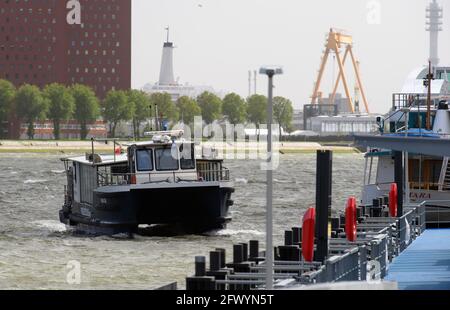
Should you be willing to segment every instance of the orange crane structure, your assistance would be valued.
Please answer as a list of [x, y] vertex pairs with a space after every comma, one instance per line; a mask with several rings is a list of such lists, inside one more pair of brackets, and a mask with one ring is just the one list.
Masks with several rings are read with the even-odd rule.
[[[314, 87], [314, 91], [312, 97], [312, 104], [320, 103], [320, 99], [322, 95], [320, 89], [322, 80], [329, 56], [333, 51], [335, 54], [339, 69], [338, 77], [335, 83], [333, 91], [330, 98], [330, 103], [334, 103], [335, 98], [341, 79], [342, 81], [348, 101], [349, 108], [352, 113], [355, 113], [355, 108], [351, 94], [344, 66], [349, 55], [350, 55], [356, 78], [356, 86], [360, 93], [367, 113], [370, 113], [369, 106], [362, 82], [359, 69], [359, 64], [354, 55], [353, 50], [353, 37], [341, 31], [332, 28], [328, 35], [326, 45], [326, 49], [322, 58], [321, 64], [317, 80]], [[345, 47], [345, 51], [342, 57], [342, 48]]]

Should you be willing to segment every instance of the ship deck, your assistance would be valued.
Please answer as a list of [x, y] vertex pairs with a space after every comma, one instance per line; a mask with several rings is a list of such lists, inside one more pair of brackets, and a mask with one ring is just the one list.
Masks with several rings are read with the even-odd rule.
[[390, 266], [388, 274], [385, 280], [390, 281], [394, 281], [398, 283], [399, 289], [404, 290], [450, 290], [450, 229], [431, 229], [426, 231], [419, 237], [398, 257], [393, 262]]

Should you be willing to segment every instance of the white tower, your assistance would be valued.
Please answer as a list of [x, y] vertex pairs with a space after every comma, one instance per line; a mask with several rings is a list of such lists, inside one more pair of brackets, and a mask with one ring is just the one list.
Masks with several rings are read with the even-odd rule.
[[173, 51], [174, 47], [173, 43], [169, 41], [169, 27], [166, 28], [167, 32], [167, 40], [164, 44], [162, 58], [160, 73], [159, 81], [159, 85], [176, 85], [173, 68]]
[[427, 12], [426, 16], [427, 20], [426, 24], [428, 25], [426, 30], [430, 32], [430, 60], [433, 67], [435, 67], [439, 64], [438, 47], [438, 36], [440, 31], [442, 31], [442, 27], [443, 9], [436, 0], [433, 0], [427, 8]]

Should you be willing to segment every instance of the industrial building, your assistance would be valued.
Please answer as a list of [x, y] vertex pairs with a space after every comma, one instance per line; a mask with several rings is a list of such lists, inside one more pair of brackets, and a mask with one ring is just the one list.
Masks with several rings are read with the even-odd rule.
[[[60, 126], [60, 139], [73, 139], [75, 140], [80, 138], [80, 134], [81, 126], [76, 121], [70, 120], [71, 121], [62, 122]], [[54, 126], [52, 121], [43, 121], [35, 124], [35, 138], [43, 140], [50, 140], [54, 138], [53, 134]], [[107, 129], [105, 123], [102, 121], [98, 121], [94, 123], [87, 126], [88, 134], [89, 137], [103, 138], [107, 138]], [[20, 139], [28, 139], [28, 124], [22, 123], [20, 129]]]
[[326, 116], [318, 116], [312, 117], [308, 120], [310, 127], [308, 130], [314, 131], [322, 136], [343, 136], [357, 134], [365, 134], [377, 131], [377, 115], [354, 115], [348, 114], [350, 115]]
[[[90, 86], [101, 99], [109, 90], [118, 89], [129, 89], [131, 85], [131, 0], [64, 0], [33, 1], [18, 0], [14, 1], [2, 1], [0, 9], [0, 79], [10, 80], [17, 87], [27, 83], [41, 87], [54, 82], [70, 85], [78, 83]], [[9, 131], [9, 137], [16, 138], [20, 137], [20, 122], [13, 119]]]
[[303, 130], [304, 128], [304, 123], [303, 110], [298, 109], [294, 109], [292, 124], [292, 127], [296, 130]]
[[85, 84], [92, 87], [99, 97], [103, 97], [110, 89], [129, 89], [131, 85], [131, 0], [100, 0], [54, 1], [3, 1], [0, 10], [0, 73], [0, 78], [7, 79], [17, 86], [26, 83], [41, 86], [54, 82], [70, 85], [76, 83]]

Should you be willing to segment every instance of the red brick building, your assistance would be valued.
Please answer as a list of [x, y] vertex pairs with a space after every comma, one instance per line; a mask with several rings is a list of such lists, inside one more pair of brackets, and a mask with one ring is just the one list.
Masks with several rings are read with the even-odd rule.
[[[77, 83], [84, 84], [92, 87], [100, 98], [104, 97], [107, 92], [112, 89], [129, 89], [131, 85], [131, 0], [0, 0], [0, 79], [7, 79], [17, 86], [27, 83], [42, 87], [50, 83], [55, 82], [71, 85]], [[17, 136], [19, 129], [16, 124], [9, 134]]]
[[[62, 122], [60, 126], [60, 139], [79, 139], [80, 135], [81, 126], [75, 121], [71, 120], [72, 121]], [[53, 132], [54, 126], [52, 121], [37, 122], [34, 127], [35, 131], [35, 139], [49, 140], [53, 139]], [[107, 138], [107, 129], [105, 123], [102, 121], [98, 121], [94, 123], [87, 126], [88, 133], [88, 137]], [[20, 130], [19, 139], [28, 139], [28, 124], [22, 123]]]

